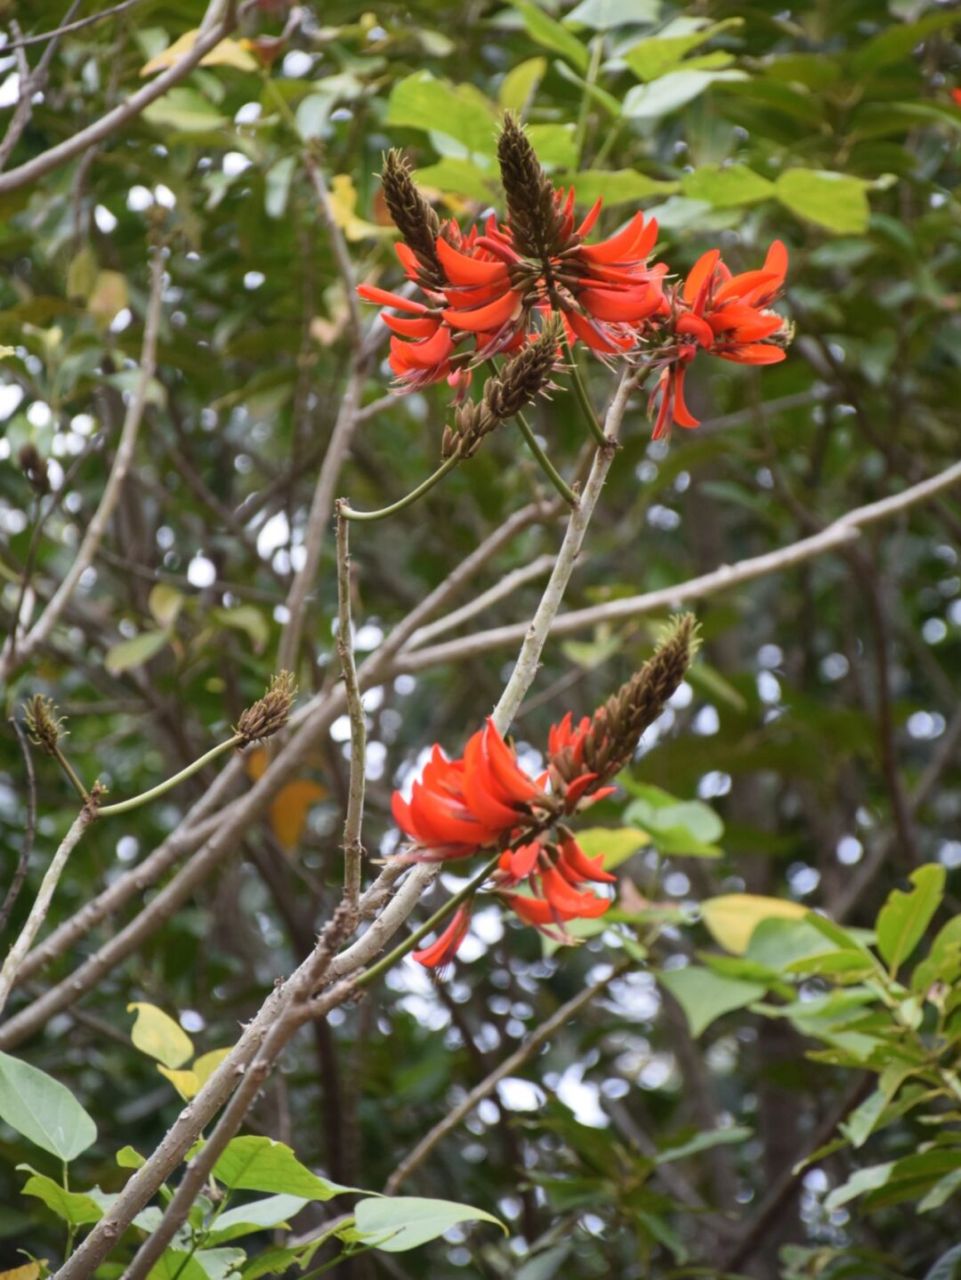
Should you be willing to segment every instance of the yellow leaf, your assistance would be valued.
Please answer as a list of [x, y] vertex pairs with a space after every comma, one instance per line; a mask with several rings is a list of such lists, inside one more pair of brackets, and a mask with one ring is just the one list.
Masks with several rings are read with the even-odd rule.
[[106, 324], [111, 323], [117, 314], [127, 305], [129, 296], [126, 278], [119, 272], [105, 270], [98, 273], [87, 302], [88, 309], [93, 316]]
[[771, 918], [800, 919], [807, 915], [808, 908], [796, 902], [753, 894], [729, 894], [709, 899], [702, 903], [701, 910], [705, 924], [716, 941], [727, 950], [735, 954], [744, 954], [747, 950], [753, 932], [762, 921]]
[[195, 1096], [201, 1087], [201, 1083], [193, 1070], [173, 1070], [158, 1064], [158, 1071], [171, 1082], [184, 1101], [188, 1101]]
[[149, 1003], [137, 1002], [127, 1005], [127, 1011], [136, 1011], [136, 1020], [131, 1031], [132, 1042], [138, 1049], [162, 1063], [169, 1068], [178, 1068], [191, 1058], [194, 1052], [192, 1041], [177, 1023], [159, 1008]]
[[0, 1280], [37, 1280], [41, 1274], [41, 1270], [40, 1265], [36, 1262], [31, 1262], [22, 1266], [12, 1269], [0, 1272]]
[[[327, 795], [326, 789], [318, 783], [303, 779], [295, 779], [280, 790], [270, 807], [269, 814], [270, 825], [279, 843], [288, 852], [296, 846], [302, 834], [310, 808], [315, 803]], [[254, 782], [263, 775], [267, 766], [267, 751], [263, 748], [258, 748], [246, 755], [245, 762], [248, 775]]]
[[[258, 69], [258, 62], [247, 46], [248, 42], [226, 38], [221, 41], [202, 58], [199, 65], [204, 66], [222, 65], [245, 71], [254, 71]], [[198, 30], [194, 29], [184, 33], [169, 47], [153, 57], [141, 68], [140, 76], [145, 77], [172, 66], [193, 48], [198, 35]]]
[[357, 216], [355, 212], [358, 197], [351, 176], [345, 173], [332, 177], [330, 199], [331, 212], [335, 223], [342, 228], [346, 237], [350, 242], [373, 236], [393, 235], [393, 227], [380, 227]]
[[193, 1072], [197, 1078], [199, 1085], [203, 1086], [221, 1063], [232, 1051], [231, 1047], [210, 1051], [199, 1057], [193, 1063]]

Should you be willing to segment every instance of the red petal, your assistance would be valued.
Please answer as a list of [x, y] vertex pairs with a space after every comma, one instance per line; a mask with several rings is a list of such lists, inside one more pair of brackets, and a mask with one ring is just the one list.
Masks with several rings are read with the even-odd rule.
[[451, 920], [444, 930], [432, 944], [412, 953], [412, 958], [425, 967], [431, 968], [444, 966], [452, 961], [469, 929], [471, 914], [470, 907], [461, 905], [455, 912]]
[[686, 279], [683, 289], [683, 300], [694, 306], [700, 297], [702, 290], [709, 280], [720, 259], [720, 249], [714, 249], [703, 254], [693, 266]]
[[459, 310], [449, 309], [442, 312], [443, 318], [455, 328], [472, 332], [483, 332], [496, 329], [520, 313], [521, 307], [521, 295], [510, 289], [488, 305], [468, 310]]
[[599, 197], [594, 204], [585, 217], [576, 229], [575, 234], [582, 237], [586, 236], [594, 226], [603, 206], [603, 198]]
[[758, 365], [766, 365], [780, 362], [785, 359], [786, 353], [783, 349], [770, 344], [754, 343], [749, 343], [727, 350], [718, 350], [713, 353], [727, 360], [739, 363]]
[[423, 338], [431, 336], [435, 333], [440, 322], [432, 317], [404, 318], [391, 315], [383, 311], [381, 318], [384, 324], [395, 333], [411, 338]]
[[779, 284], [778, 276], [772, 272], [761, 269], [752, 271], [744, 272], [734, 276], [719, 288], [715, 297], [715, 302], [720, 304], [732, 298], [746, 298], [755, 291], [763, 290], [768, 292], [769, 286]]
[[645, 285], [621, 291], [588, 288], [580, 292], [578, 301], [597, 319], [609, 322], [626, 322], [637, 321], [650, 315], [659, 305], [659, 293]]
[[560, 865], [573, 873], [578, 880], [605, 883], [616, 882], [617, 877], [603, 869], [603, 855], [599, 854], [592, 858], [588, 857], [575, 839], [567, 839], [560, 843]]
[[466, 746], [464, 758], [465, 770], [463, 781], [464, 797], [472, 812], [485, 824], [496, 829], [508, 830], [515, 826], [518, 820], [518, 811], [503, 801], [500, 786], [494, 792], [489, 784], [489, 773], [483, 739], [485, 730], [472, 735]]
[[611, 905], [611, 900], [599, 897], [592, 893], [581, 893], [574, 890], [561, 873], [554, 868], [550, 868], [544, 871], [542, 878], [545, 896], [547, 900], [561, 918], [566, 919], [598, 917], [606, 912]]
[[438, 256], [449, 281], [456, 285], [494, 284], [508, 281], [507, 267], [500, 261], [486, 261], [463, 254], [445, 241], [442, 237], [438, 237], [436, 244]]
[[602, 354], [619, 354], [634, 345], [634, 337], [617, 338], [614, 334], [604, 332], [589, 318], [572, 311], [564, 313], [572, 330], [589, 348]]
[[692, 313], [685, 313], [679, 317], [675, 326], [675, 331], [680, 334], [687, 334], [693, 336], [700, 345], [709, 348], [714, 344], [714, 332], [712, 325], [699, 316]]
[[514, 752], [507, 746], [492, 720], [488, 717], [483, 734], [484, 762], [488, 776], [501, 791], [503, 797], [515, 803], [524, 804], [538, 796], [539, 792], [533, 780], [518, 766]]
[[406, 298], [371, 285], [362, 284], [356, 287], [357, 294], [366, 301], [381, 305], [389, 306], [401, 310], [422, 314], [429, 310], [425, 305], [415, 300]]
[[[584, 245], [579, 248], [579, 256], [590, 262], [609, 263], [621, 260], [628, 256], [640, 257], [644, 255], [635, 251], [638, 243], [648, 238], [644, 228], [644, 213], [638, 212], [622, 230], [605, 240], [593, 245]], [[654, 227], [654, 237], [656, 238], [657, 230], [655, 222]]]
[[672, 413], [673, 419], [676, 424], [684, 428], [695, 428], [700, 425], [698, 420], [690, 413], [684, 398], [684, 380], [687, 370], [683, 367], [678, 367], [674, 375], [674, 399]]

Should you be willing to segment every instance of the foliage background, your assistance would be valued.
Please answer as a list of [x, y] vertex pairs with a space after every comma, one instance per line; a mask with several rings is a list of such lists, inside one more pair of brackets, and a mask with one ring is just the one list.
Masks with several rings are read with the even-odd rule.
[[[0, 341], [18, 349], [0, 372], [4, 632], [12, 617], [33, 528], [30, 489], [12, 460], [27, 441], [47, 457], [63, 498], [39, 540], [34, 575], [42, 596], [58, 581], [104, 484], [142, 336], [148, 235], [170, 245], [159, 366], [135, 465], [109, 536], [53, 641], [7, 691], [8, 710], [32, 691], [50, 692], [70, 719], [72, 759], [120, 797], [144, 789], [203, 752], [262, 689], [275, 667], [290, 572], [298, 566], [312, 488], [343, 389], [348, 355], [346, 296], [300, 159], [306, 142], [319, 147], [359, 277], [397, 281], [376, 175], [384, 148], [401, 144], [453, 214], [486, 206], [497, 110], [524, 106], [540, 153], [559, 175], [579, 172], [578, 199], [607, 195], [609, 231], [639, 204], [658, 213], [665, 255], [679, 271], [716, 243], [737, 270], [757, 265], [774, 235], [791, 247], [788, 308], [798, 333], [789, 361], [769, 371], [699, 367], [689, 398], [705, 425], [654, 446], [639, 398], [566, 605], [574, 608], [658, 588], [778, 547], [956, 460], [961, 392], [961, 225], [958, 204], [958, 5], [905, 0], [764, 5], [587, 0], [572, 11], [477, 2], [304, 6], [272, 70], [206, 66], [105, 145], [0, 201]], [[725, 823], [716, 860], [643, 848], [622, 866], [641, 894], [682, 905], [737, 889], [798, 900], [867, 925], [889, 889], [921, 861], [960, 866], [957, 677], [961, 647], [960, 512], [950, 494], [864, 535], [857, 547], [716, 595], [699, 606], [707, 659], [646, 741], [632, 779], [709, 803]], [[805, 1060], [806, 1041], [787, 1023], [731, 1012], [694, 1040], [676, 1005], [643, 968], [619, 979], [410, 1179], [409, 1192], [467, 1200], [506, 1218], [509, 1241], [484, 1228], [395, 1260], [343, 1263], [343, 1276], [714, 1275], [765, 1199], [857, 1081], [851, 1071]], [[130, 1046], [128, 1002], [146, 999], [178, 1014], [201, 1050], [231, 1043], [272, 982], [305, 952], [337, 891], [347, 729], [339, 722], [304, 778], [177, 915], [22, 1051], [77, 1092], [101, 1128], [84, 1174], [108, 1188], [120, 1184], [113, 1151], [153, 1148], [179, 1106], [172, 1089]], [[343, 1182], [376, 1187], [447, 1106], [611, 959], [601, 939], [556, 956], [488, 912], [453, 979], [436, 988], [408, 963], [371, 997], [300, 1036], [252, 1116], [252, 1129], [293, 1142], [301, 1159]], [[367, 650], [489, 531], [541, 488], [517, 433], [505, 430], [409, 513], [355, 535], [357, 647]], [[950, 1211], [825, 1209], [824, 1198], [860, 1161], [842, 1151], [799, 1178], [739, 1269], [756, 1276], [920, 1276], [957, 1238]], [[496, 699], [511, 646], [404, 675], [370, 695], [368, 849], [392, 850], [389, 791], [435, 738], [455, 751]], [[144, 63], [200, 20], [200, 4], [149, 1], [65, 39], [17, 154], [22, 159], [52, 145], [135, 89]], [[590, 711], [648, 652], [655, 620], [645, 617], [553, 642], [515, 733], [535, 745], [564, 710]], [[414, 487], [436, 459], [446, 398], [438, 391], [389, 401], [357, 433], [339, 486], [360, 506], [381, 505]], [[57, 896], [55, 918], [62, 919], [171, 831], [204, 779], [86, 837]], [[63, 1231], [41, 1206], [19, 1199], [16, 1163], [36, 1153], [0, 1130], [0, 1249], [12, 1267], [20, 1247], [56, 1258]], [[337, 679], [331, 638], [337, 593], [327, 544], [298, 677], [308, 692]], [[0, 831], [11, 872], [26, 820], [22, 756], [12, 733], [0, 739]], [[571, 397], [559, 394], [535, 416], [556, 462], [572, 465], [584, 432]], [[62, 778], [38, 759], [39, 849], [50, 849], [75, 812]], [[649, 1174], [643, 1157], [722, 1124], [748, 1127], [748, 1137]], [[485, 585], [555, 549], [556, 528], [534, 526], [491, 565]], [[540, 589], [532, 580], [484, 610], [473, 626], [526, 621]], [[668, 968], [712, 943], [700, 924], [663, 933], [654, 960]], [[876, 1161], [911, 1153], [924, 1135], [908, 1118], [871, 1141]], [[38, 0], [17, 16], [29, 32], [56, 27], [62, 6]], [[246, 22], [252, 33], [279, 34], [291, 13], [264, 2]], [[622, 826], [628, 793], [594, 812], [599, 826]], [[374, 364], [363, 397], [379, 401], [388, 375]], [[32, 992], [70, 972], [75, 954], [32, 982]], [[612, 378], [595, 363], [590, 384], [601, 401]], [[931, 769], [937, 782], [917, 807], [912, 792]], [[640, 44], [668, 23], [675, 43]], [[124, 920], [83, 941], [85, 955]]]

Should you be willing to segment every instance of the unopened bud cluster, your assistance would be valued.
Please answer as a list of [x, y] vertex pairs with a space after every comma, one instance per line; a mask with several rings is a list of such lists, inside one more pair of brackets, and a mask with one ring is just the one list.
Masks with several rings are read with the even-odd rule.
[[57, 754], [61, 739], [67, 735], [64, 719], [58, 715], [57, 707], [51, 700], [43, 695], [35, 694], [24, 705], [24, 717], [31, 742], [47, 754], [53, 756]]
[[242, 713], [235, 727], [235, 734], [242, 739], [242, 747], [270, 738], [286, 725], [296, 693], [296, 686], [293, 675], [287, 671], [282, 671], [273, 677], [265, 695]]
[[529, 343], [495, 375], [485, 382], [480, 401], [466, 403], [455, 410], [454, 425], [445, 428], [442, 444], [442, 457], [447, 458], [458, 452], [461, 457], [469, 457], [474, 453], [485, 436], [520, 412], [540, 395], [553, 388], [552, 378], [559, 365], [558, 346], [560, 335], [558, 327], [551, 322], [536, 338]]

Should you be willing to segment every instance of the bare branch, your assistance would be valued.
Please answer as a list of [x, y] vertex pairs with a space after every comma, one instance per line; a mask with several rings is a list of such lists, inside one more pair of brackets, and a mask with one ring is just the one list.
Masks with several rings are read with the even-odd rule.
[[385, 1183], [384, 1194], [394, 1196], [400, 1186], [424, 1161], [442, 1139], [457, 1128], [482, 1100], [492, 1094], [502, 1080], [515, 1074], [564, 1024], [605, 990], [610, 983], [628, 967], [628, 963], [622, 963], [585, 988], [560, 1007], [535, 1030], [513, 1053], [503, 1060], [429, 1131], [397, 1166]]
[[514, 594], [519, 588], [553, 569], [555, 558], [552, 554], [545, 554], [510, 572], [486, 591], [475, 596], [461, 607], [418, 629], [409, 641], [409, 648], [416, 648], [439, 635], [456, 628], [499, 601]]
[[350, 725], [350, 767], [347, 808], [343, 837], [345, 866], [344, 879], [344, 897], [349, 910], [356, 913], [360, 889], [364, 851], [362, 837], [366, 768], [366, 729], [364, 712], [354, 659], [351, 612], [351, 590], [348, 522], [338, 508], [336, 532], [337, 550], [338, 620], [337, 648], [342, 670]]
[[27, 782], [27, 819], [26, 828], [15, 871], [0, 908], [0, 934], [4, 931], [11, 912], [17, 900], [25, 878], [34, 844], [36, 827], [36, 782], [32, 759], [26, 736], [15, 716], [11, 716], [9, 721], [18, 740], [23, 756]]
[[[724, 566], [680, 584], [640, 595], [627, 597], [558, 615], [550, 633], [558, 638], [604, 623], [619, 621], [662, 610], [668, 610], [770, 574], [777, 573], [856, 541], [862, 529], [898, 514], [961, 482], [961, 463], [957, 463], [895, 495], [855, 509], [843, 515], [816, 534], [769, 553]], [[525, 624], [511, 624], [414, 652], [404, 652], [395, 663], [395, 671], [411, 672], [452, 661], [460, 661], [495, 648], [513, 644], [527, 635]]]
[[3, 1010], [25, 955], [48, 913], [55, 890], [71, 853], [79, 841], [83, 833], [96, 816], [96, 805], [88, 802], [83, 806], [54, 855], [43, 878], [34, 904], [20, 933], [11, 947], [0, 971], [0, 1013]]
[[143, 2], [143, 0], [121, 0], [121, 2], [86, 17], [70, 21], [70, 16], [79, 7], [78, 3], [73, 4], [64, 22], [54, 29], [24, 37], [20, 36], [14, 41], [0, 48], [0, 53], [6, 53], [13, 49], [27, 47], [50, 40], [54, 41], [58, 38], [97, 23], [105, 19], [119, 14]]
[[[233, 5], [222, 0], [211, 0], [199, 37], [191, 49], [179, 60], [100, 119], [0, 177], [0, 195], [4, 195], [35, 181], [115, 133], [139, 115], [152, 103], [185, 78], [201, 61], [235, 27], [236, 19]], [[226, 10], [222, 18], [211, 21], [222, 9]]]

